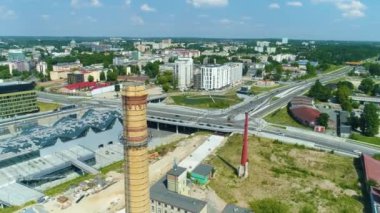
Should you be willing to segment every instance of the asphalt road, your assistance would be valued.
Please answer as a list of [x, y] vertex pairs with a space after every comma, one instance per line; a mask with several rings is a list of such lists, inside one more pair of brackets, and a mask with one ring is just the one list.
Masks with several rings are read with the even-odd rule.
[[[318, 79], [323, 83], [343, 77], [350, 71], [350, 67], [345, 67], [336, 72], [323, 75], [317, 78], [302, 81], [282, 87], [260, 95], [246, 98], [244, 102], [225, 110], [206, 110], [175, 106], [170, 106], [158, 103], [152, 103], [148, 104], [148, 120], [177, 125], [195, 127], [202, 129], [206, 129], [215, 130], [223, 132], [236, 131], [241, 131], [243, 128], [243, 121], [240, 119], [230, 119], [239, 117], [238, 115], [249, 111], [252, 118], [261, 118], [270, 113], [285, 105], [294, 97], [305, 93], [314, 83], [316, 79]], [[281, 137], [285, 137], [289, 139], [296, 139], [314, 143], [318, 146], [348, 153], [354, 154], [360, 151], [367, 154], [379, 153], [380, 149], [373, 147], [341, 140], [339, 142], [334, 140], [327, 140], [324, 138], [313, 135], [308, 135], [303, 132], [291, 132], [284, 129], [268, 129], [264, 128], [259, 131], [275, 136], [281, 134]], [[121, 108], [121, 100], [90, 99], [74, 97], [69, 99], [65, 96], [46, 93], [38, 93], [39, 98], [49, 99], [61, 103], [103, 107]], [[251, 126], [250, 131], [257, 131], [257, 128]]]

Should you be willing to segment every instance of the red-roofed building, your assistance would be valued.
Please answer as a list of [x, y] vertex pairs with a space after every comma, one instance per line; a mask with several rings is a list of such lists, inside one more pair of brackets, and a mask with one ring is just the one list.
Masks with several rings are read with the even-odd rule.
[[377, 160], [369, 156], [364, 154], [363, 156], [362, 154], [362, 162], [364, 170], [365, 177], [366, 183], [367, 186], [369, 191], [372, 209], [374, 213], [379, 213], [380, 211], [380, 188], [376, 186], [369, 185], [368, 183], [374, 181], [379, 185], [380, 183], [380, 161]]
[[66, 89], [74, 91], [76, 90], [80, 90], [91, 91], [95, 89], [105, 87], [111, 85], [107, 83], [89, 82], [81, 82], [79, 83], [70, 84], [64, 87], [66, 88]]
[[312, 107], [304, 106], [300, 106], [298, 107], [291, 107], [289, 110], [293, 118], [304, 125], [308, 126], [313, 127], [316, 125], [316, 121], [319, 116], [320, 116], [320, 112], [316, 109]]

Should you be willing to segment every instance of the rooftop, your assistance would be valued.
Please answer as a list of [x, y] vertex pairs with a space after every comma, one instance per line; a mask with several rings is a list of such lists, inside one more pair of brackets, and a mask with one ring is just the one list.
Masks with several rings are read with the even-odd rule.
[[193, 173], [195, 173], [203, 176], [207, 176], [212, 173], [213, 169], [214, 168], [210, 165], [205, 164], [201, 164], [197, 166], [192, 172]]
[[175, 192], [169, 191], [166, 186], [166, 179], [165, 177], [161, 179], [150, 188], [150, 199], [158, 201], [176, 207], [183, 209], [190, 212], [197, 213], [201, 212], [201, 210], [205, 207], [207, 203], [204, 201], [193, 198], [179, 194]]
[[175, 176], [177, 177], [184, 173], [185, 171], [186, 173], [186, 168], [175, 166], [166, 174], [169, 175]]
[[65, 142], [86, 135], [88, 131], [87, 130], [91, 128], [94, 132], [98, 132], [106, 130], [112, 127], [116, 120], [117, 119], [121, 120], [121, 114], [117, 111], [97, 111], [90, 109], [79, 119], [74, 116], [66, 116], [54, 123], [52, 127], [38, 126], [32, 126], [22, 131], [20, 135], [8, 139], [4, 141], [0, 141], [0, 160], [4, 154], [9, 153], [16, 154], [23, 151], [33, 149], [37, 149], [54, 145], [58, 139]]
[[229, 204], [223, 209], [222, 213], [252, 213], [252, 211], [248, 209], [242, 208], [232, 204]]
[[33, 90], [35, 86], [35, 83], [33, 82], [26, 82], [18, 81], [15, 81], [11, 82], [6, 82], [0, 83], [0, 94], [4, 94], [8, 93], [19, 92], [24, 91]]

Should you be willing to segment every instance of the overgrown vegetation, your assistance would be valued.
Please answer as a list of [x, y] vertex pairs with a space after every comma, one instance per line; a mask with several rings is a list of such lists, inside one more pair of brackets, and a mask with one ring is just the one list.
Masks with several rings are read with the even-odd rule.
[[358, 177], [352, 158], [344, 157], [325, 152], [308, 149], [302, 146], [284, 144], [280, 142], [275, 142], [268, 139], [253, 137], [249, 137], [249, 176], [245, 179], [237, 178], [237, 170], [240, 160], [241, 153], [242, 135], [234, 135], [229, 138], [227, 143], [217, 151], [216, 155], [207, 161], [216, 168], [215, 178], [211, 180], [210, 185], [222, 199], [229, 203], [238, 203], [243, 206], [250, 206], [256, 212], [277, 212], [276, 209], [281, 209], [281, 212], [314, 212], [310, 209], [315, 209], [319, 212], [362, 212], [364, 207], [361, 202], [362, 196], [358, 181]]

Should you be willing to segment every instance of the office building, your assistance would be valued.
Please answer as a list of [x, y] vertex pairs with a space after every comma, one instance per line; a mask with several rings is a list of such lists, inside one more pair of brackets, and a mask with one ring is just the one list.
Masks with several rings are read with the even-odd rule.
[[0, 83], [0, 119], [5, 118], [12, 117], [18, 115], [36, 112], [38, 111], [37, 102], [37, 98], [35, 90], [34, 91], [35, 83], [33, 82], [29, 83], [23, 82], [12, 82], [8, 83]]
[[178, 88], [182, 91], [189, 89], [191, 87], [193, 80], [193, 59], [191, 58], [180, 58], [175, 61], [174, 78], [176, 78], [178, 84]]

